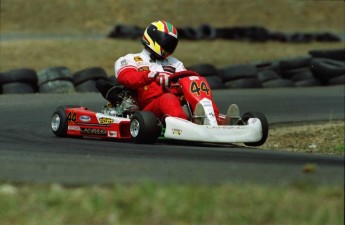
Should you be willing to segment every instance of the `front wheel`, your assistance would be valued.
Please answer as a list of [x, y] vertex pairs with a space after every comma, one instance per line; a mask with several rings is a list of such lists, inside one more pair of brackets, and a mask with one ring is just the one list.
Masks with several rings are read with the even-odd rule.
[[260, 120], [261, 121], [262, 129], [262, 138], [257, 142], [248, 142], [244, 143], [245, 145], [250, 146], [260, 146], [264, 144], [268, 136], [269, 125], [265, 115], [263, 113], [257, 112], [247, 112], [242, 116], [242, 120], [245, 125], [247, 125], [250, 118], [256, 118]]
[[157, 139], [159, 135], [159, 130], [158, 121], [154, 114], [152, 112], [144, 111], [138, 111], [132, 115], [130, 123], [130, 133], [135, 143], [144, 144], [154, 144]]

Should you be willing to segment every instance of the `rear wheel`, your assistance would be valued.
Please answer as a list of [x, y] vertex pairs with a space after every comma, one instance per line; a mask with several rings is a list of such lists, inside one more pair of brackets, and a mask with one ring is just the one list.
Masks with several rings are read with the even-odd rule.
[[135, 143], [146, 144], [154, 144], [157, 139], [159, 135], [159, 130], [158, 121], [154, 114], [152, 112], [144, 111], [141, 111], [134, 113], [132, 117], [131, 116], [130, 129], [130, 133]]
[[260, 146], [264, 144], [268, 136], [268, 132], [269, 128], [268, 122], [265, 115], [259, 112], [247, 112], [242, 116], [242, 120], [245, 125], [247, 125], [250, 118], [256, 118], [260, 120], [261, 121], [262, 129], [262, 138], [257, 142], [248, 142], [244, 143], [245, 145], [250, 146]]

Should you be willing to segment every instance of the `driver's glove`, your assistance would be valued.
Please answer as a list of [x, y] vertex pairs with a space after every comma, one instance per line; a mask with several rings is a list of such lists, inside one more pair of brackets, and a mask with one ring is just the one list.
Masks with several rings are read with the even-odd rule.
[[156, 72], [152, 71], [148, 74], [148, 78], [152, 81], [155, 81], [158, 85], [168, 87], [169, 85], [169, 78], [170, 74], [165, 72]]
[[155, 79], [156, 83], [161, 86], [168, 87], [169, 85], [169, 78], [170, 74], [164, 72], [160, 72], [156, 74]]

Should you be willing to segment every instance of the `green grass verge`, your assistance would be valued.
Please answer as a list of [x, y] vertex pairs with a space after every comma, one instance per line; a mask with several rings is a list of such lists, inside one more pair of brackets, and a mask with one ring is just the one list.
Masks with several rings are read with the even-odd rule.
[[255, 185], [239, 185], [227, 184], [215, 186], [183, 185], [159, 185], [151, 183], [144, 183], [135, 185], [120, 185], [81, 187], [65, 187], [58, 185], [12, 185], [6, 184], [0, 185], [0, 219], [2, 225], [24, 224], [29, 225], [63, 225], [68, 224], [79, 225], [92, 224], [96, 225], [115, 224], [143, 224], [158, 225], [163, 224], [186, 225], [194, 224], [198, 225], [207, 224], [275, 224], [322, 225], [326, 224], [339, 225], [344, 223], [344, 187], [332, 187], [314, 186], [310, 184], [299, 184], [274, 187]]
[[342, 0], [330, 1], [308, 1], [286, 0], [282, 1], [266, 0], [245, 1], [231, 0], [195, 0], [183, 1], [179, 0], [173, 1], [147, 0], [104, 0], [100, 1], [96, 0], [50, 1], [42, 0], [1, 0], [1, 31], [7, 33], [11, 32], [18, 33], [51, 33], [55, 34], [68, 33], [98, 34], [107, 33], [117, 24], [131, 24], [145, 27], [153, 21], [160, 19], [166, 20], [177, 26], [198, 26], [203, 23], [207, 23], [217, 27], [230, 26], [243, 26], [260, 25], [274, 31], [295, 32], [332, 31], [344, 31], [344, 8], [345, 4]]
[[259, 147], [265, 149], [270, 149], [284, 151], [290, 151], [314, 153], [329, 154], [334, 154], [345, 155], [345, 125], [344, 120], [340, 121], [319, 122], [307, 123], [298, 123], [275, 125], [271, 126], [268, 138], [265, 144]]

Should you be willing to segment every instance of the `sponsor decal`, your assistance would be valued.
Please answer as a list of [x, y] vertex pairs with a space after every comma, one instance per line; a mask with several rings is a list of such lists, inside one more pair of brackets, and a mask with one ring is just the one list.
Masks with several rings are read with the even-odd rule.
[[138, 70], [139, 72], [144, 71], [149, 71], [149, 67], [147, 66], [141, 66], [143, 67], [139, 67]]
[[107, 135], [107, 131], [103, 129], [91, 128], [81, 128], [81, 134], [97, 135], [101, 136], [105, 136]]
[[177, 69], [171, 66], [162, 66], [163, 70], [171, 73], [175, 73], [176, 70]]
[[134, 59], [136, 62], [142, 62], [143, 60], [141, 57], [137, 56], [135, 56]]
[[84, 122], [89, 122], [91, 119], [89, 116], [83, 115], [79, 117], [80, 120]]
[[199, 77], [197, 76], [190, 76], [189, 79], [192, 80], [199, 80]]
[[172, 133], [175, 135], [181, 135], [182, 131], [181, 129], [172, 128]]
[[108, 131], [108, 136], [111, 137], [117, 137], [117, 132], [115, 131]]
[[127, 63], [126, 59], [125, 59], [120, 62], [121, 66], [125, 66], [129, 64]]
[[80, 131], [80, 127], [78, 126], [68, 126], [68, 130], [76, 131]]
[[237, 131], [244, 130], [247, 128], [244, 126], [207, 126], [208, 129], [212, 129], [223, 130], [230, 130]]
[[99, 123], [102, 124], [110, 124], [114, 122], [114, 120], [110, 118], [102, 117], [100, 118], [99, 119]]

